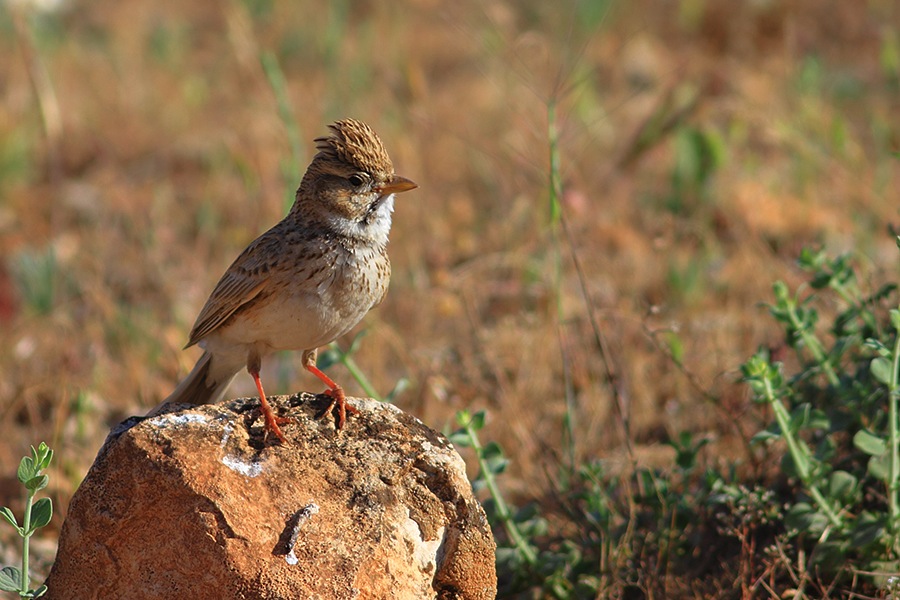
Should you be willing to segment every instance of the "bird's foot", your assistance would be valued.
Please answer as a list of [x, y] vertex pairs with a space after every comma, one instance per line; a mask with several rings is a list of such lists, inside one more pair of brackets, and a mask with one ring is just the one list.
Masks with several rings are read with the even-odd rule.
[[279, 425], [291, 423], [294, 420], [290, 418], [277, 416], [272, 409], [265, 396], [261, 396], [261, 412], [264, 418], [264, 437], [270, 433], [274, 434], [281, 443], [286, 443], [286, 439]]
[[316, 418], [320, 418], [332, 412], [335, 418], [335, 426], [336, 430], [341, 430], [345, 425], [347, 414], [354, 415], [358, 415], [360, 411], [347, 402], [343, 389], [338, 384], [323, 393], [331, 398], [331, 402]]

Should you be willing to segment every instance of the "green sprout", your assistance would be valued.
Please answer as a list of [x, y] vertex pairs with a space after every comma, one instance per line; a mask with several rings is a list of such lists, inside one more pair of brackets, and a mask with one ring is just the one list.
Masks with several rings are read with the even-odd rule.
[[31, 455], [23, 457], [18, 468], [17, 477], [25, 488], [26, 500], [22, 526], [20, 526], [12, 510], [7, 507], [0, 508], [0, 515], [14, 527], [23, 539], [22, 548], [22, 563], [21, 570], [11, 566], [0, 568], [0, 590], [18, 593], [21, 598], [38, 598], [48, 591], [45, 584], [35, 589], [29, 589], [30, 582], [29, 571], [29, 547], [30, 539], [37, 529], [44, 527], [50, 522], [52, 515], [52, 500], [45, 497], [34, 501], [34, 494], [48, 486], [49, 477], [42, 472], [47, 469], [53, 457], [53, 452], [43, 441], [37, 448], [31, 447]]

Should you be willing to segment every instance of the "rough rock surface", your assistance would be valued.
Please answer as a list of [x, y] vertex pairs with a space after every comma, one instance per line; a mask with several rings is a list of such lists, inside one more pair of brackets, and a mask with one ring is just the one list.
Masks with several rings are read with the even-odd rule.
[[272, 398], [277, 411], [296, 420], [284, 428], [288, 444], [263, 444], [257, 399], [243, 399], [210, 406], [193, 407], [144, 420], [130, 419], [113, 431], [72, 501], [61, 534], [57, 559], [47, 581], [50, 600], [101, 598], [155, 599], [414, 598], [492, 598], [496, 595], [495, 546], [482, 508], [474, 498], [461, 459], [447, 440], [397, 408], [370, 400], [350, 399], [362, 413], [349, 419], [343, 431], [336, 432], [331, 418], [315, 419], [325, 402], [309, 394]]

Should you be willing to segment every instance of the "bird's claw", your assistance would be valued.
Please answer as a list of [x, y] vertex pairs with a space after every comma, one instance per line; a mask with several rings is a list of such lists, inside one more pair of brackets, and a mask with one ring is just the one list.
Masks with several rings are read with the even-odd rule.
[[360, 411], [347, 402], [343, 389], [339, 385], [325, 391], [324, 394], [330, 397], [331, 401], [327, 407], [316, 416], [320, 418], [332, 412], [336, 409], [335, 420], [335, 427], [338, 431], [342, 429], [346, 422], [347, 414], [354, 415], [358, 415]]

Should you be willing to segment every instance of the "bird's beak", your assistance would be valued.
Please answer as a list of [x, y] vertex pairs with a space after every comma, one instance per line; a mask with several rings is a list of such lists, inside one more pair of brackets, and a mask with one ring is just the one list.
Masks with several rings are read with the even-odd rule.
[[405, 192], [416, 188], [418, 185], [409, 179], [395, 174], [391, 179], [383, 184], [376, 186], [376, 191], [383, 195]]

